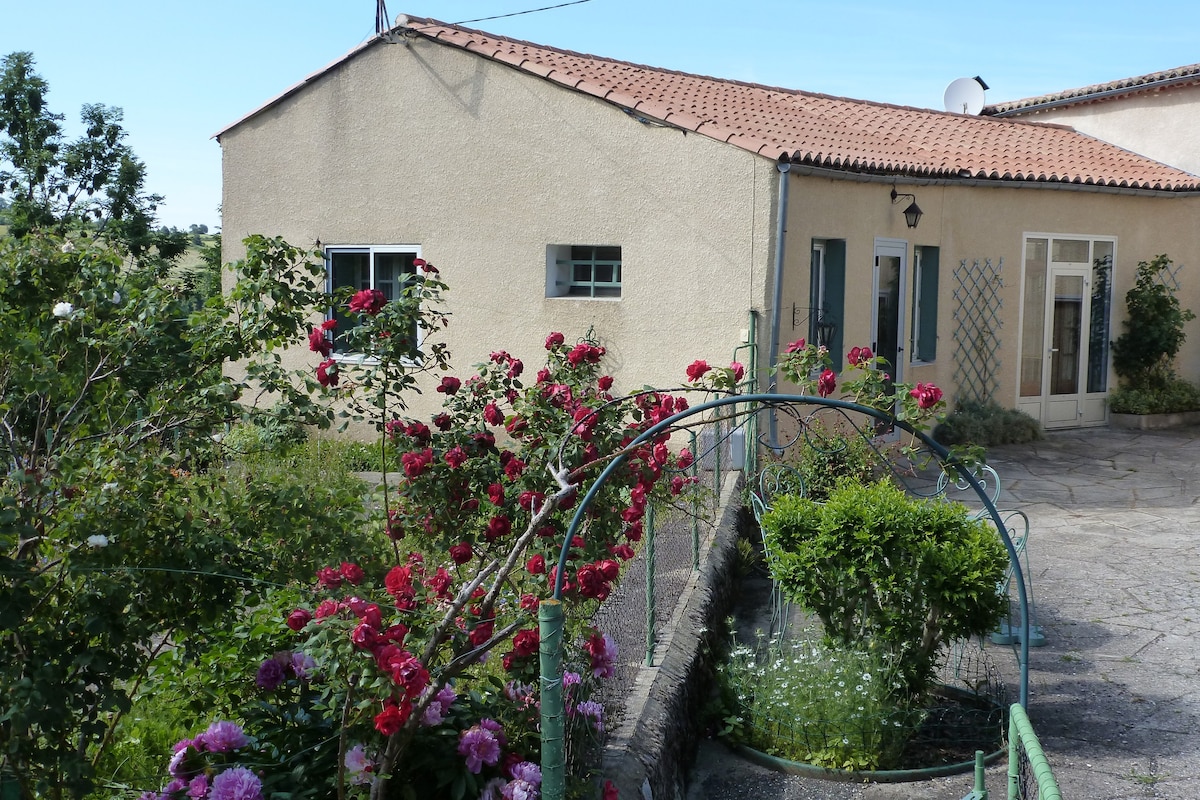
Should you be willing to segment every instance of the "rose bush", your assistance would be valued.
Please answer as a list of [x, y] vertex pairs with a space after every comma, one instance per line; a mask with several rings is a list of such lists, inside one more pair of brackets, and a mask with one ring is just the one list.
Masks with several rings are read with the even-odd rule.
[[[373, 572], [349, 561], [316, 565], [308, 602], [279, 610], [279, 626], [295, 636], [288, 646], [264, 657], [253, 672], [256, 700], [236, 710], [255, 746], [265, 792], [314, 793], [318, 796], [536, 796], [540, 784], [538, 718], [538, 606], [558, 578], [560, 548], [580, 490], [619, 452], [629, 456], [600, 494], [568, 551], [564, 576], [568, 651], [563, 683], [567, 696], [570, 733], [578, 749], [604, 727], [604, 709], [589, 696], [596, 681], [614, 674], [615, 644], [586, 622], [611, 589], [642, 539], [646, 509], [687, 489], [690, 454], [674, 455], [665, 435], [629, 450], [638, 433], [688, 406], [682, 398], [648, 390], [628, 399], [610, 395], [613, 380], [600, 372], [606, 349], [594, 339], [571, 343], [558, 331], [545, 338], [545, 362], [529, 381], [523, 360], [499, 349], [467, 375], [444, 374], [449, 354], [431, 335], [448, 321], [436, 305], [445, 286], [430, 265], [422, 264], [424, 274], [387, 303], [361, 293], [339, 299], [351, 313], [351, 328], [334, 332], [340, 343], [363, 359], [332, 358], [326, 347], [328, 326], [314, 326], [307, 344], [321, 360], [313, 374], [331, 399], [376, 427], [385, 464], [395, 455], [403, 475], [387, 479], [376, 498], [381, 516], [374, 533], [392, 543], [392, 562]], [[404, 396], [424, 371], [445, 400], [442, 410], [427, 420], [407, 416]], [[302, 676], [295, 671], [296, 658], [311, 659]], [[161, 797], [185, 796], [177, 785]]]

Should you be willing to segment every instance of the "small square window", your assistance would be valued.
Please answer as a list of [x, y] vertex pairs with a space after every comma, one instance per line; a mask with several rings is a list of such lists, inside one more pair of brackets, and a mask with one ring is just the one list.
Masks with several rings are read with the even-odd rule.
[[546, 297], [607, 298], [620, 298], [622, 291], [622, 275], [621, 248], [617, 246], [552, 245], [548, 248]]

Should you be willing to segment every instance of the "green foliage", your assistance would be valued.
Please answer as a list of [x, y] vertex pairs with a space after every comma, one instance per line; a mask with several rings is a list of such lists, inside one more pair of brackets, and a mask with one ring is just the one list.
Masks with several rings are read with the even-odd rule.
[[1110, 410], [1116, 413], [1139, 414], [1161, 414], [1200, 411], [1200, 387], [1188, 381], [1172, 377], [1160, 385], [1153, 388], [1120, 387], [1110, 392], [1108, 400]]
[[852, 649], [879, 647], [897, 659], [909, 696], [923, 697], [933, 676], [937, 649], [951, 640], [983, 634], [995, 627], [1007, 609], [1007, 600], [996, 591], [1009, 561], [1004, 546], [987, 522], [971, 519], [961, 504], [913, 499], [889, 482], [862, 485], [846, 482], [824, 504], [792, 496], [780, 497], [762, 521], [773, 555], [773, 575], [787, 596], [821, 619], [829, 646]]
[[962, 400], [954, 411], [943, 419], [935, 428], [931, 436], [942, 445], [973, 445], [988, 447], [1009, 444], [1021, 444], [1042, 439], [1042, 432], [1039, 423], [1027, 414], [1018, 410], [1004, 408], [993, 401]]
[[1124, 332], [1113, 344], [1113, 368], [1127, 387], [1143, 390], [1166, 389], [1174, 376], [1174, 360], [1186, 337], [1183, 326], [1196, 317], [1192, 311], [1183, 308], [1172, 290], [1164, 283], [1163, 274], [1172, 264], [1172, 260], [1162, 253], [1149, 262], [1139, 262], [1134, 286], [1126, 293], [1127, 319], [1123, 322]]
[[720, 669], [719, 680], [727, 705], [724, 735], [770, 755], [823, 767], [844, 770], [873, 770], [897, 768], [906, 741], [919, 725], [923, 712], [911, 709], [904, 694], [905, 685], [895, 662], [885, 650], [842, 648], [802, 639], [791, 641], [758, 642], [758, 647], [736, 646]]
[[[7, 656], [0, 661], [0, 685], [12, 688], [0, 698], [0, 750], [27, 793], [54, 798], [85, 793], [94, 781], [94, 770], [153, 655], [172, 638], [201, 634], [230, 609], [256, 600], [262, 580], [294, 580], [303, 556], [295, 544], [349, 542], [346, 533], [362, 500], [293, 482], [267, 486], [234, 485], [221, 474], [192, 474], [222, 456], [211, 434], [244, 416], [238, 399], [251, 391], [251, 384], [222, 375], [225, 360], [242, 360], [259, 386], [269, 385], [295, 415], [317, 425], [330, 419], [307, 395], [315, 382], [282, 369], [276, 351], [303, 338], [308, 312], [320, 294], [302, 253], [277, 240], [251, 239], [228, 305], [217, 301], [188, 317], [178, 293], [158, 283], [156, 269], [128, 267], [117, 253], [98, 245], [32, 233], [0, 240], [0, 368], [0, 634]], [[254, 544], [262, 538], [275, 543], [261, 549]]]
[[805, 496], [815, 501], [825, 501], [841, 482], [847, 480], [859, 483], [869, 483], [879, 477], [882, 457], [857, 430], [846, 433], [813, 430], [804, 439], [799, 451], [798, 461], [794, 466], [803, 478]]
[[155, 215], [162, 196], [144, 194], [145, 168], [125, 142], [121, 110], [99, 104], [84, 104], [80, 117], [85, 134], [73, 142], [64, 141], [61, 114], [51, 113], [45, 102], [49, 84], [35, 72], [32, 53], [16, 51], [0, 60], [0, 195], [8, 194], [12, 202], [6, 213], [12, 236], [21, 237], [40, 229], [62, 234], [72, 231], [96, 234], [142, 265], [165, 266], [179, 257], [187, 246], [187, 234], [155, 229]]

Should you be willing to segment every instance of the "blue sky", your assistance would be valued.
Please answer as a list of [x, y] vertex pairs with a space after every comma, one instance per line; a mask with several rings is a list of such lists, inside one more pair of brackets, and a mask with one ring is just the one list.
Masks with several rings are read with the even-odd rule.
[[[577, 51], [690, 72], [891, 103], [940, 108], [945, 85], [957, 77], [981, 75], [991, 87], [988, 102], [1016, 99], [1200, 62], [1200, 2], [1167, 0], [1149, 6], [1102, 0], [1028, 0], [943, 2], [856, 0], [817, 2], [766, 0], [715, 3], [704, 0], [591, 0], [566, 7], [475, 23], [471, 27]], [[354, 47], [374, 32], [375, 0], [104, 0], [0, 0], [0, 55], [29, 49], [50, 86], [50, 107], [76, 124], [81, 104], [95, 101], [124, 109], [130, 144], [148, 168], [148, 189], [167, 198], [159, 213], [163, 223], [183, 227], [196, 223], [219, 226], [220, 149], [212, 134]], [[552, 5], [556, 0], [494, 0], [475, 2], [391, 0], [387, 11], [458, 22]]]

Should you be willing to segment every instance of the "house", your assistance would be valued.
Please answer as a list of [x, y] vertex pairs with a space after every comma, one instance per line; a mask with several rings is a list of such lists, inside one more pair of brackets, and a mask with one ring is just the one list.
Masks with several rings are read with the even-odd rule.
[[1200, 63], [1139, 76], [988, 106], [982, 113], [1003, 118], [1017, 118], [1067, 125], [1079, 131], [1200, 176]]
[[[787, 342], [803, 337], [827, 343], [836, 355], [863, 344], [886, 356], [900, 380], [935, 382], [952, 398], [986, 398], [1027, 411], [1050, 427], [1106, 424], [1106, 394], [1114, 384], [1108, 358], [1137, 262], [1166, 251], [1185, 264], [1199, 250], [1200, 178], [1059, 125], [916, 109], [693, 75], [575, 53], [425, 19], [401, 17], [391, 33], [367, 42], [221, 131], [225, 259], [238, 258], [241, 238], [257, 232], [324, 248], [331, 284], [391, 286], [419, 257], [435, 263], [450, 286], [448, 343], [461, 370], [501, 346], [533, 362], [547, 331], [596, 332], [615, 361], [617, 389], [678, 385], [691, 359], [725, 363], [747, 342], [757, 350], [761, 386], [776, 380], [767, 369]], [[1182, 358], [1185, 374], [1200, 375], [1200, 337], [1192, 337]], [[1185, 303], [1200, 307], [1200, 277], [1184, 276]], [[310, 353], [295, 352], [295, 364], [310, 363]]]

